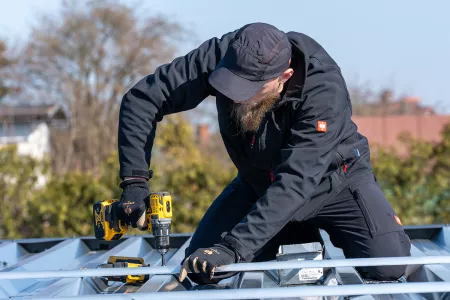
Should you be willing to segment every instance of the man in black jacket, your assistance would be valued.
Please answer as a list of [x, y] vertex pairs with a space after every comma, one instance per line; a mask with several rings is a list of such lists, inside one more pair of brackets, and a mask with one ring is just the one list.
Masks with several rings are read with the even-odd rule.
[[[147, 181], [151, 178], [150, 164], [151, 152], [157, 124], [165, 115], [193, 109], [209, 95], [215, 95], [220, 131], [226, 148], [239, 174], [212, 203], [192, 237], [180, 274], [181, 282], [186, 276], [200, 284], [215, 283], [236, 273], [214, 273], [215, 267], [232, 263], [270, 260], [274, 258], [279, 245], [316, 241], [320, 241], [319, 228], [326, 230], [335, 246], [342, 248], [346, 258], [402, 256], [410, 256], [410, 241], [402, 228], [400, 220], [380, 189], [372, 172], [368, 140], [357, 131], [357, 127], [351, 120], [351, 103], [344, 79], [337, 64], [317, 42], [304, 34], [293, 32], [285, 33], [268, 24], [253, 23], [217, 38], [210, 39], [186, 55], [160, 67], [152, 74], [142, 79], [124, 97], [121, 105], [118, 134], [121, 184], [123, 191], [119, 207], [123, 219], [133, 227], [144, 228], [145, 201], [149, 194]], [[404, 273], [405, 266], [358, 267], [363, 277], [387, 281], [397, 279]]]

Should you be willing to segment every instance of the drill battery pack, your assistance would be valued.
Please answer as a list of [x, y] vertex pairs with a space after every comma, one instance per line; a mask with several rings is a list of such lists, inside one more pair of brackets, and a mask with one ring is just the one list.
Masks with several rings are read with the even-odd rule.
[[117, 206], [118, 200], [106, 199], [108, 200], [104, 200], [96, 202], [93, 207], [93, 217], [95, 237], [101, 240], [107, 240], [107, 241], [120, 239], [128, 230], [128, 226], [121, 221], [116, 214], [115, 204]]

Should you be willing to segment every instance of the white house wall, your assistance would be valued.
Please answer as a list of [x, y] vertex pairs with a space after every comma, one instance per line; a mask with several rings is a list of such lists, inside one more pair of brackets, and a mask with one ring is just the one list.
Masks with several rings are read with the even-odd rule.
[[21, 155], [29, 155], [37, 159], [41, 159], [50, 152], [50, 133], [48, 125], [43, 122], [36, 126], [32, 132], [26, 137], [26, 140], [17, 144], [18, 148], [18, 153]]

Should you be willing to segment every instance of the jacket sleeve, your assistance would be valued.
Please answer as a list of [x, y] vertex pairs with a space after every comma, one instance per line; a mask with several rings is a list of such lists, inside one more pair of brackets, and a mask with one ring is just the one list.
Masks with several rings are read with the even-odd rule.
[[149, 170], [152, 148], [156, 130], [157, 122], [161, 121], [165, 115], [193, 109], [208, 96], [215, 93], [208, 82], [208, 77], [224, 55], [230, 42], [235, 37], [236, 31], [225, 34], [220, 38], [214, 38], [207, 41], [186, 55], [175, 59], [170, 63], [158, 67], [153, 74], [147, 76], [141, 80], [125, 94], [120, 105], [118, 135], [118, 147], [120, 167], [120, 177], [129, 176], [138, 176], [149, 177]]
[[[344, 133], [346, 124], [350, 118], [350, 108], [347, 90], [340, 72], [333, 68], [325, 72], [319, 72], [308, 76], [305, 86], [303, 100], [291, 127], [291, 134], [285, 147], [281, 149], [282, 163], [274, 170], [275, 179], [264, 195], [257, 201], [248, 215], [228, 233], [224, 235], [223, 242], [234, 247], [245, 261], [252, 260], [256, 251], [260, 249], [286, 225], [310, 198], [329, 167], [335, 153]], [[318, 130], [318, 121], [326, 122], [326, 132]]]

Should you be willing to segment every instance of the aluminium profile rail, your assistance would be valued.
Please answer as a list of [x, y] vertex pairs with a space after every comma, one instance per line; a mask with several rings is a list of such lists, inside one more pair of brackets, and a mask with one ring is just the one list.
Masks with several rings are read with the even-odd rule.
[[[409, 265], [444, 264], [450, 264], [450, 256], [425, 256], [411, 257], [406, 257], [359, 258], [326, 260], [288, 261], [277, 261], [253, 263], [244, 263], [232, 264], [217, 268], [215, 272], [236, 272], [255, 271], [307, 268], [321, 268], [344, 267], [376, 266]], [[28, 279], [32, 278], [36, 279], [51, 278], [84, 277], [111, 276], [126, 275], [130, 273], [130, 268], [113, 268], [109, 269], [66, 270], [52, 271], [0, 272], [0, 279]], [[142, 267], [134, 269], [132, 273], [135, 275], [154, 274], [162, 275], [177, 274], [180, 272], [180, 266], [160, 266], [156, 267]]]
[[[124, 294], [95, 295], [60, 297], [52, 297], [53, 300], [75, 299], [79, 300], [90, 299], [102, 299], [107, 298], [112, 300], [123, 299], [132, 300], [151, 299], [154, 295], [157, 299], [172, 300], [202, 300], [243, 299], [252, 299], [285, 298], [319, 296], [332, 296], [365, 295], [369, 294], [374, 295], [413, 293], [422, 293], [445, 292], [450, 291], [450, 283], [446, 282], [427, 282], [423, 283], [384, 283], [369, 285], [313, 286], [302, 286], [278, 288], [254, 288], [234, 290], [217, 290], [181, 291]], [[34, 297], [30, 299], [43, 299], [39, 297]]]

